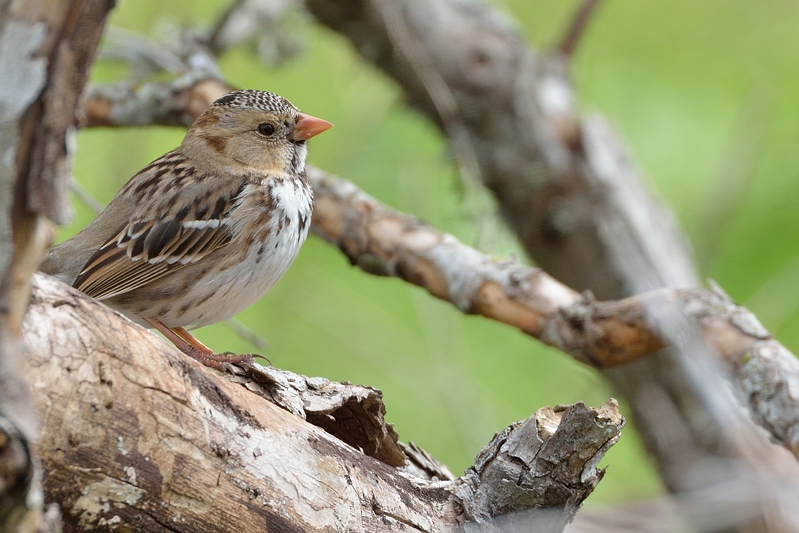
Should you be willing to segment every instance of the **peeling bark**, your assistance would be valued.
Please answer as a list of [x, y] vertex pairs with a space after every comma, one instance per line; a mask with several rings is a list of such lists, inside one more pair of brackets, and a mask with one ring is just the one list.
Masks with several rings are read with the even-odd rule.
[[799, 457], [799, 361], [764, 329], [755, 316], [737, 305], [718, 287], [711, 291], [699, 289], [659, 289], [611, 302], [598, 302], [563, 285], [541, 270], [491, 258], [418, 220], [387, 207], [357, 188], [354, 184], [314, 168], [308, 168], [316, 199], [312, 231], [339, 248], [355, 265], [372, 274], [398, 277], [426, 289], [430, 294], [451, 303], [463, 312], [478, 314], [509, 325], [594, 367], [608, 369], [653, 356], [672, 342], [666, 321], [658, 319], [656, 310], [669, 309], [688, 320], [716, 360], [723, 362], [744, 395], [755, 418], [777, 442]]
[[[389, 466], [401, 456], [384, 453], [388, 446], [360, 446], [384, 434], [396, 446], [396, 436], [382, 419], [384, 408], [378, 391], [255, 366], [234, 368], [234, 375], [213, 371], [184, 356], [173, 347], [99, 303], [47, 276], [35, 275], [33, 299], [24, 330], [28, 369], [43, 430], [37, 449], [45, 466], [44, 486], [49, 498], [62, 504], [67, 532], [89, 528], [137, 531], [260, 531], [272, 529], [298, 531], [442, 531], [503, 512], [559, 505], [574, 511], [603, 476], [596, 466], [610, 444], [617, 440], [624, 422], [613, 401], [597, 411], [578, 405], [563, 412], [542, 411], [527, 421], [507, 428], [487, 447], [470, 476], [454, 480], [416, 476], [407, 464], [399, 469]], [[570, 441], [576, 454], [562, 453], [561, 441]], [[539, 487], [531, 492], [525, 480], [534, 480]], [[498, 464], [516, 465], [510, 472], [497, 468]], [[566, 514], [555, 531], [561, 530], [572, 514]], [[265, 398], [280, 398], [280, 408]]]

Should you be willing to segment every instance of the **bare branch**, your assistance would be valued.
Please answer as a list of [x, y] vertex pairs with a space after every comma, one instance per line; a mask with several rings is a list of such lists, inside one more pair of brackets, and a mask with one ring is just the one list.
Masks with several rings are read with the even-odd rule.
[[[589, 479], [594, 478], [593, 485], [604, 476], [604, 471], [594, 467], [580, 473], [580, 477], [572, 477], [575, 471], [562, 467], [573, 461], [583, 462], [586, 456], [603, 456], [606, 450], [616, 443], [620, 435], [618, 429], [626, 423], [619, 413], [615, 400], [611, 400], [596, 411], [580, 403], [566, 407], [540, 409], [534, 416], [499, 433], [479, 454], [474, 465], [467, 470], [456, 492], [466, 519], [489, 523], [493, 517], [523, 511], [519, 502], [533, 501], [563, 500], [558, 494], [565, 487], [584, 486]], [[539, 517], [527, 515], [527, 519], [538, 526], [532, 530], [559, 531], [572, 520], [579, 507], [575, 501], [542, 506], [549, 510], [549, 514]], [[512, 495], [496, 493], [496, 479], [519, 479], [519, 484], [511, 489]], [[509, 499], [518, 503], [510, 509]], [[579, 436], [579, 442], [571, 440]], [[563, 431], [568, 426], [571, 431]]]
[[135, 84], [131, 82], [103, 85], [92, 85], [87, 91], [82, 114], [84, 126], [139, 126], [154, 125], [187, 126], [217, 98], [231, 89], [206, 69], [199, 68], [188, 72], [167, 82], [156, 82]]
[[595, 12], [600, 0], [582, 0], [580, 6], [574, 16], [558, 48], [561, 53], [568, 57], [573, 56], [579, 42], [591, 17]]
[[235, 0], [219, 19], [208, 37], [208, 48], [217, 55], [232, 47], [257, 37], [262, 37], [271, 33], [274, 39], [278, 39], [279, 29], [279, 23], [289, 10], [299, 8], [298, 0]]
[[673, 339], [662, 330], [669, 324], [657, 320], [655, 311], [667, 308], [689, 320], [690, 326], [701, 333], [703, 344], [729, 368], [760, 424], [795, 455], [799, 452], [799, 360], [773, 338], [752, 314], [735, 304], [719, 289], [708, 291], [697, 289], [662, 289], [611, 302], [597, 302], [570, 289], [538, 269], [497, 261], [465, 245], [450, 235], [443, 234], [426, 224], [386, 207], [351, 183], [311, 167], [309, 171], [316, 197], [313, 231], [338, 247], [355, 265], [372, 274], [395, 276], [422, 287], [435, 296], [451, 303], [463, 312], [479, 314], [515, 327], [547, 344], [557, 347], [583, 363], [602, 368], [612, 367], [655, 354]]
[[[390, 75], [404, 91], [409, 104], [425, 114], [449, 136], [448, 125], [456, 119], [479, 165], [478, 177], [494, 193], [509, 224], [537, 265], [576, 290], [590, 289], [600, 299], [611, 299], [664, 286], [698, 286], [698, 281], [690, 251], [667, 210], [648, 192], [620, 140], [599, 116], [578, 117], [568, 73], [568, 65], [560, 55], [542, 58], [522, 41], [511, 22], [496, 9], [476, 0], [414, 0], [393, 4], [393, 20], [402, 20], [389, 26], [384, 15], [386, 0], [358, 0], [344, 4], [329, 0], [305, 0], [310, 11], [323, 24], [347, 37], [363, 57]], [[403, 46], [395, 46], [394, 27], [402, 27], [418, 53], [406, 54]], [[440, 82], [433, 87], [419, 74], [434, 70]], [[454, 102], [441, 108], [441, 94], [450, 94]], [[449, 139], [457, 145], [461, 138]]]

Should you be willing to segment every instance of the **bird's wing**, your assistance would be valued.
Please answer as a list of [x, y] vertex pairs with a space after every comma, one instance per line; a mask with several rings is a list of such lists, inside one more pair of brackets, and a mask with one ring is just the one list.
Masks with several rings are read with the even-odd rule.
[[192, 220], [136, 221], [128, 224], [93, 255], [85, 265], [73, 284], [76, 288], [97, 299], [107, 299], [132, 291], [164, 276], [176, 269], [199, 260], [228, 243], [232, 237], [230, 226], [221, 217], [204, 220]]
[[[134, 290], [207, 256], [230, 241], [233, 235], [229, 216], [237, 207], [247, 184], [247, 177], [222, 179], [197, 173], [179, 152], [173, 151], [155, 161], [132, 178], [95, 222], [104, 219], [103, 225], [114, 219], [116, 212], [122, 217], [122, 224], [111, 237], [103, 240], [93, 255], [84, 263], [72, 286], [98, 299], [108, 299]], [[185, 180], [188, 175], [195, 176], [194, 186], [176, 187], [175, 181]]]

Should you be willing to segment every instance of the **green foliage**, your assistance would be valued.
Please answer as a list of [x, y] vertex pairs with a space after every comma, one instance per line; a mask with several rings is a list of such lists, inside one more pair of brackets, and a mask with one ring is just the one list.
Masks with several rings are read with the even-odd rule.
[[[790, 54], [799, 22], [799, 5], [773, 0], [758, 3], [698, 2], [682, 1], [663, 3], [621, 1], [601, 4], [578, 49], [574, 67], [575, 84], [582, 107], [603, 112], [624, 134], [635, 160], [654, 188], [671, 205], [700, 255], [705, 275], [715, 278], [735, 299], [752, 307], [790, 350], [799, 350], [799, 230], [799, 188], [796, 184], [799, 101], [795, 95], [799, 73]], [[241, 315], [240, 320], [269, 339], [268, 355], [276, 366], [307, 374], [368, 384], [384, 390], [389, 416], [404, 440], [413, 440], [460, 473], [496, 431], [542, 406], [583, 401], [596, 407], [613, 394], [597, 374], [511, 329], [476, 317], [464, 317], [451, 307], [398, 280], [370, 277], [352, 267], [338, 251], [312, 237], [287, 275], [265, 298]], [[475, 221], [486, 203], [465, 195], [443, 139], [425, 119], [403, 107], [399, 91], [384, 76], [358, 58], [343, 39], [320, 27], [307, 27], [307, 52], [279, 68], [262, 67], [248, 47], [231, 50], [220, 61], [225, 76], [235, 85], [279, 92], [308, 112], [332, 121], [337, 127], [312, 142], [310, 162], [349, 179], [383, 202], [419, 217], [496, 256], [521, 255], [507, 234]], [[103, 203], [139, 168], [180, 142], [183, 132], [174, 128], [81, 131], [74, 171], [79, 181]], [[210, 0], [165, 2], [122, 2], [109, 24], [156, 37], [177, 26], [208, 25], [225, 5]], [[610, 469], [592, 502], [630, 500], [659, 492], [659, 483], [630, 427], [608, 456]], [[563, 2], [501, 1], [519, 22], [521, 34], [543, 49], [554, 46], [574, 7]], [[221, 324], [198, 332], [200, 338], [215, 349], [247, 352], [255, 349]], [[103, 61], [94, 69], [94, 80], [115, 80], [127, 71], [121, 65]], [[62, 240], [87, 223], [93, 215], [78, 203], [76, 220], [61, 233]]]

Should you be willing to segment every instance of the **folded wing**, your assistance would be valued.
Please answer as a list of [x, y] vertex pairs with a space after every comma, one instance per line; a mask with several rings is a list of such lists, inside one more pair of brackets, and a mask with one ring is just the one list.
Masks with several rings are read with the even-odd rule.
[[73, 284], [78, 289], [97, 299], [107, 299], [132, 291], [162, 277], [172, 271], [199, 260], [229, 243], [232, 237], [229, 225], [221, 217], [207, 220], [134, 221], [128, 224], [98, 250], [85, 265]]

